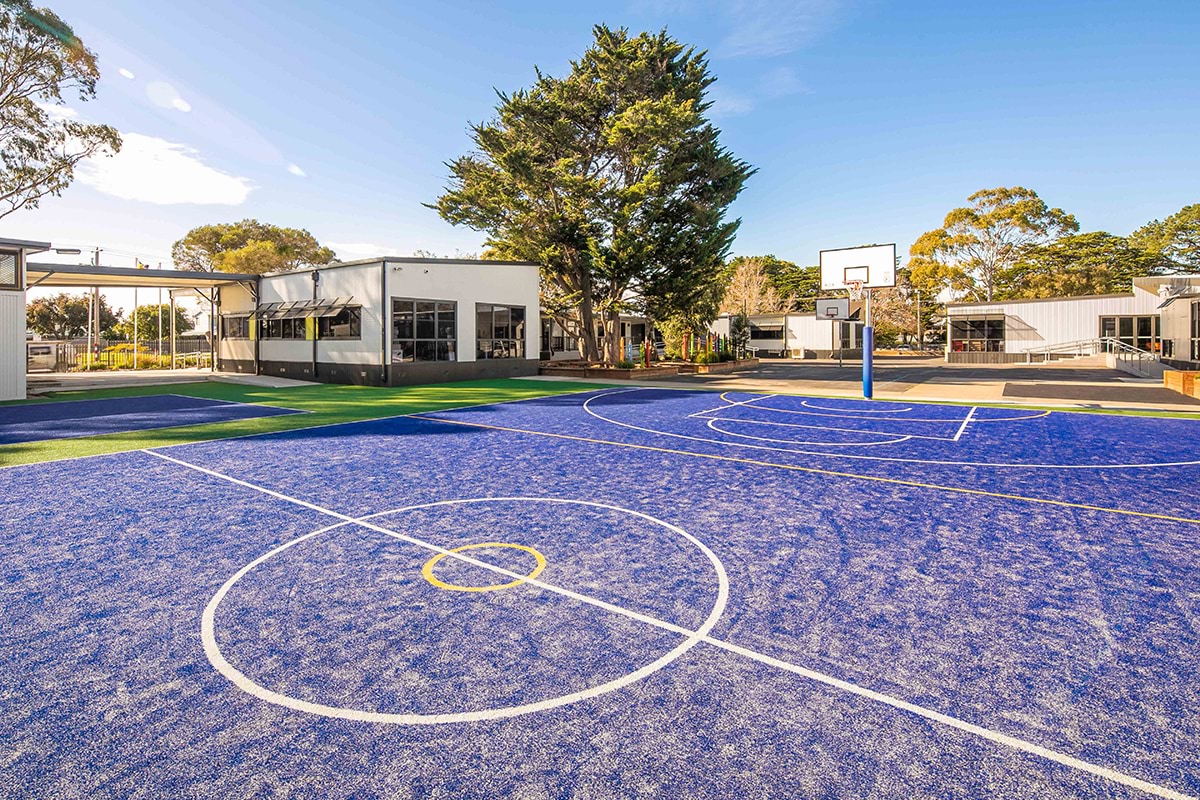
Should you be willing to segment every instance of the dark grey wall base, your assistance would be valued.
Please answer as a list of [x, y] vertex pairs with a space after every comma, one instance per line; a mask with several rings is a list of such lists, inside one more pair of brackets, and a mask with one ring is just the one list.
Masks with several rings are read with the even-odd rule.
[[1200, 362], [1194, 361], [1189, 361], [1178, 359], [1173, 359], [1163, 358], [1162, 363], [1167, 366], [1176, 369], [1186, 371], [1193, 371], [1200, 370]]
[[317, 380], [313, 373], [313, 365], [309, 362], [289, 362], [261, 361], [260, 366], [260, 374], [267, 375], [285, 377], [300, 380], [313, 381]]
[[[444, 383], [459, 381], [533, 376], [538, 373], [539, 362], [534, 359], [495, 359], [470, 362], [421, 362], [394, 364], [386, 372], [379, 364], [351, 364], [318, 362], [314, 375], [312, 363], [261, 361], [260, 374], [327, 383], [374, 386], [397, 386]], [[253, 372], [253, 362], [229, 362], [221, 364], [249, 363], [248, 371]]]
[[255, 365], [253, 360], [218, 359], [218, 370], [225, 372], [229, 372], [251, 374], [255, 374]]
[[534, 376], [538, 374], [539, 361], [533, 359], [490, 359], [471, 362], [421, 362], [394, 364], [389, 369], [388, 385], [395, 386], [453, 382], [460, 381]]

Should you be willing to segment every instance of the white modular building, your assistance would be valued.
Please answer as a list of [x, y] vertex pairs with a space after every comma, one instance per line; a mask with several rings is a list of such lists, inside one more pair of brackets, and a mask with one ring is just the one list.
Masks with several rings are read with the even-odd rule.
[[333, 264], [262, 276], [256, 285], [229, 285], [219, 290], [220, 336], [218, 370], [264, 374], [321, 382], [372, 385], [402, 385], [537, 374], [539, 350], [539, 267], [529, 262], [388, 257]]
[[1130, 293], [1072, 297], [947, 304], [947, 331], [946, 360], [952, 363], [1005, 363], [1031, 360], [1037, 355], [1049, 357], [1085, 352], [1099, 340], [1114, 340], [1154, 355], [1163, 354], [1163, 341], [1159, 286], [1171, 280], [1171, 276], [1137, 278]]
[[[861, 354], [862, 324], [858, 319], [837, 320], [818, 318], [815, 313], [790, 312], [777, 314], [749, 315], [750, 331], [749, 345], [759, 356], [801, 358], [827, 358], [836, 356], [840, 353], [848, 357], [856, 357]], [[710, 325], [711, 332], [720, 335], [729, 335], [732, 315], [724, 314]]]

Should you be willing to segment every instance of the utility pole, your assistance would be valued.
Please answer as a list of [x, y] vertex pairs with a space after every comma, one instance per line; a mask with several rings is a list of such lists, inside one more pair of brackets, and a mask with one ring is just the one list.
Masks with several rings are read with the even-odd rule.
[[924, 350], [923, 327], [921, 312], [921, 292], [918, 288], [916, 291], [917, 303], [917, 328], [918, 348], [922, 351]]
[[[90, 367], [98, 351], [101, 325], [100, 320], [100, 311], [99, 290], [98, 286], [94, 286], [89, 301], [90, 319], [88, 335], [88, 363]], [[94, 246], [93, 265], [99, 268], [102, 249]]]

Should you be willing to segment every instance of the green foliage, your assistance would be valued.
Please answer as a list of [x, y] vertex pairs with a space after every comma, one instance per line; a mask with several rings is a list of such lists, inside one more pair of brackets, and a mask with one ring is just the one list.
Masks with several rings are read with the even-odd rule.
[[284, 228], [250, 219], [245, 219], [239, 222], [205, 225], [194, 228], [172, 246], [172, 257], [177, 268], [187, 270], [258, 274], [290, 270], [306, 266], [318, 266], [334, 262], [336, 257], [331, 249], [322, 246], [307, 230]]
[[[161, 317], [163, 338], [168, 337], [170, 332], [170, 304], [152, 304], [139, 306], [129, 316], [113, 327], [113, 331], [118, 337], [129, 340], [134, 339], [134, 322], [136, 318], [138, 340], [150, 340], [158, 338], [160, 313]], [[176, 333], [181, 334], [193, 329], [194, 321], [183, 309], [176, 307]]]
[[621, 359], [616, 362], [615, 367], [619, 369], [629, 370], [637, 367], [636, 363], [634, 361], [626, 359]]
[[64, 105], [63, 93], [75, 92], [82, 103], [94, 98], [100, 74], [95, 54], [86, 48], [68, 24], [48, 9], [36, 9], [29, 0], [4, 0], [0, 5], [0, 218], [22, 208], [35, 209], [44, 195], [58, 196], [72, 182], [76, 165], [85, 158], [118, 152], [122, 141], [115, 128], [72, 120], [67, 113], [55, 113], [54, 106]]
[[1023, 187], [1000, 188], [977, 191], [968, 198], [970, 205], [953, 209], [946, 215], [942, 227], [925, 233], [910, 247], [910, 254], [917, 263], [908, 264], [922, 285], [940, 285], [969, 284], [969, 290], [977, 299], [992, 301], [998, 287], [1001, 274], [1016, 265], [1031, 248], [1054, 241], [1063, 235], [1078, 231], [1079, 226], [1074, 217], [1061, 209], [1049, 207], [1034, 191]]
[[1162, 272], [1171, 266], [1164, 256], [1131, 243], [1129, 239], [1104, 232], [1089, 232], [1065, 237], [1054, 242], [1030, 248], [1016, 265], [1001, 275], [997, 295], [1006, 298], [1038, 298], [1131, 292], [1133, 278]]
[[[61, 292], [53, 296], [30, 300], [26, 307], [27, 328], [43, 337], [54, 339], [69, 339], [86, 336], [89, 313], [89, 298], [87, 294], [75, 295]], [[118, 323], [118, 317], [108, 305], [106, 298], [100, 296], [100, 327], [102, 332], [109, 331]]]
[[821, 293], [820, 265], [801, 266], [780, 260], [778, 267], [768, 269], [770, 280], [780, 294], [791, 298], [792, 303], [791, 310], [807, 312], [815, 312], [815, 301]]
[[1129, 238], [1131, 244], [1167, 259], [1175, 270], [1187, 272], [1200, 272], [1200, 204], [1191, 204], [1162, 221], [1154, 220], [1136, 231]]
[[594, 42], [561, 79], [538, 71], [532, 88], [501, 95], [494, 120], [471, 127], [476, 150], [449, 163], [451, 182], [434, 207], [445, 220], [488, 233], [487, 252], [542, 263], [543, 297], [557, 318], [574, 317], [587, 359], [600, 357], [595, 320], [601, 318], [606, 328], [605, 347], [609, 361], [616, 360], [617, 337], [613, 334], [619, 313], [633, 308], [628, 299], [637, 296], [640, 309], [657, 320], [677, 315], [702, 317], [723, 277], [721, 266], [740, 221], [727, 221], [724, 214], [754, 170], [719, 145], [718, 132], [706, 118], [705, 92], [713, 82], [704, 56], [661, 33], [633, 35], [601, 25], [594, 27]]
[[703, 352], [697, 353], [693, 359], [694, 363], [701, 364], [711, 364], [720, 363], [722, 360], [721, 354], [714, 351], [707, 351]]
[[698, 317], [679, 314], [657, 322], [656, 326], [663, 339], [665, 352], [668, 358], [675, 359], [681, 359], [683, 355], [682, 344], [685, 337], [692, 336], [701, 336], [707, 332], [707, 326], [711, 319], [703, 320]]

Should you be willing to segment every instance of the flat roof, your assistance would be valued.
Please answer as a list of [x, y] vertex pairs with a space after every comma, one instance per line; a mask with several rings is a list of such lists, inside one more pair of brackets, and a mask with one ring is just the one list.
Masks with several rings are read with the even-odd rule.
[[456, 265], [471, 266], [475, 265], [494, 266], [523, 266], [542, 267], [537, 262], [504, 260], [457, 258], [431, 258], [387, 256], [381, 256], [370, 258], [338, 262], [322, 265], [312, 265], [290, 270], [268, 273], [264, 275], [270, 277], [347, 267], [386, 263], [402, 263]]
[[27, 252], [43, 252], [51, 248], [51, 243], [47, 242], [0, 237], [0, 248], [11, 249], [18, 249]]
[[26, 287], [91, 287], [114, 288], [176, 288], [185, 289], [210, 288], [225, 285], [258, 281], [259, 275], [196, 271], [108, 267], [104, 266], [37, 263], [26, 263]]
[[992, 306], [1049, 302], [1062, 302], [1135, 297], [1133, 292], [1044, 298], [1011, 299], [988, 301], [956, 302], [947, 303], [945, 308]]

